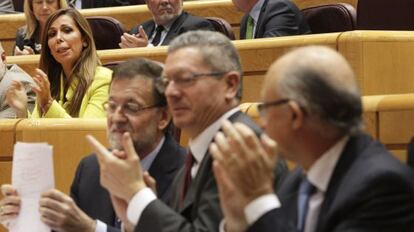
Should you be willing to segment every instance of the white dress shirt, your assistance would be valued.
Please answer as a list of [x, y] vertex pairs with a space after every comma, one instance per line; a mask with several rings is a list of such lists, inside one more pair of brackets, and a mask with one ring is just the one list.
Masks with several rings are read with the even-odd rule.
[[[195, 161], [192, 167], [191, 172], [193, 179], [197, 174], [200, 164], [204, 157], [212, 140], [221, 127], [223, 121], [228, 118], [235, 113], [241, 109], [237, 107], [230, 110], [224, 114], [217, 120], [208, 127], [200, 134], [196, 138], [190, 139], [189, 143], [189, 147], [195, 159]], [[127, 217], [130, 223], [132, 223], [135, 227], [139, 220], [144, 209], [153, 201], [157, 198], [155, 194], [148, 188], [145, 188], [140, 191], [136, 193], [130, 201], [128, 205], [127, 212]]]
[[[324, 195], [326, 191], [334, 169], [344, 148], [350, 136], [345, 136], [323, 154], [311, 167], [307, 173], [307, 178], [317, 189], [315, 193], [310, 198], [308, 211], [305, 224], [305, 232], [315, 232], [317, 222], [321, 205], [324, 199]], [[251, 225], [266, 213], [281, 206], [276, 194], [269, 194], [258, 198], [250, 203], [245, 208], [245, 216], [249, 225]], [[273, 197], [269, 196], [273, 195]]]
[[[156, 148], [140, 161], [141, 166], [143, 170], [144, 171], [148, 171], [151, 165], [157, 156], [159, 152], [165, 141], [165, 136], [163, 136], [158, 144]], [[97, 221], [95, 232], [107, 232], [107, 225], [103, 222], [99, 220], [95, 220]]]
[[[164, 29], [161, 33], [161, 36], [160, 41], [157, 46], [162, 46], [162, 44], [164, 41], [167, 35], [170, 30], [172, 25], [175, 20], [174, 20], [169, 23], [165, 25], [163, 25]], [[153, 39], [154, 39], [156, 34], [156, 30], [158, 26], [159, 25], [155, 24], [154, 31], [148, 41], [147, 47], [154, 47], [154, 45], [152, 43]]]

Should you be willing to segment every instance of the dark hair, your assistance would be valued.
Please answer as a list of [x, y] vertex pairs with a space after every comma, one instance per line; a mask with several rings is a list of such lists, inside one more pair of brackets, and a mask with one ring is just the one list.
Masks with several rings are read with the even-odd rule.
[[[64, 95], [74, 79], [78, 81], [73, 97], [67, 108], [69, 114], [74, 117], [78, 116], [82, 100], [87, 90], [93, 81], [95, 73], [96, 67], [101, 64], [97, 55], [95, 45], [90, 26], [86, 20], [77, 10], [70, 8], [64, 8], [66, 9], [61, 9], [50, 15], [46, 23], [45, 28], [43, 33], [42, 48], [40, 60], [40, 67], [48, 76], [50, 84], [51, 95], [55, 100], [60, 100], [60, 92], [63, 91]], [[61, 76], [63, 72], [62, 66], [52, 55], [48, 43], [48, 32], [53, 22], [61, 16], [66, 15], [72, 18], [80, 32], [83, 39], [87, 44], [83, 49], [79, 58], [72, 68], [71, 76], [69, 77], [63, 78], [63, 90], [61, 90]]]
[[160, 106], [166, 106], [167, 104], [165, 96], [159, 92], [155, 86], [156, 79], [160, 77], [162, 73], [163, 69], [162, 64], [152, 60], [141, 58], [129, 60], [120, 64], [114, 68], [112, 75], [112, 79], [111, 83], [117, 80], [128, 79], [141, 78], [148, 79], [152, 81], [152, 91], [153, 95], [154, 103]]

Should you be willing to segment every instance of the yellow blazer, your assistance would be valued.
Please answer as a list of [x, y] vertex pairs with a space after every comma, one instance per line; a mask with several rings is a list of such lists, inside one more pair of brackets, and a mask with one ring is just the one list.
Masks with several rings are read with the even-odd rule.
[[[79, 112], [79, 118], [103, 118], [107, 116], [103, 107], [103, 103], [107, 101], [109, 96], [109, 87], [112, 75], [112, 71], [109, 69], [101, 66], [97, 66], [95, 74], [94, 79], [92, 83], [85, 94], [82, 100], [81, 106]], [[42, 117], [38, 109], [38, 104], [35, 105], [33, 112], [30, 117], [33, 118], [72, 118], [66, 111], [67, 105], [71, 101], [73, 96], [73, 92], [76, 87], [77, 82], [74, 82], [67, 91], [66, 96], [67, 101], [63, 104], [63, 88], [61, 88], [60, 99], [58, 103], [55, 99], [52, 104], [46, 113]]]

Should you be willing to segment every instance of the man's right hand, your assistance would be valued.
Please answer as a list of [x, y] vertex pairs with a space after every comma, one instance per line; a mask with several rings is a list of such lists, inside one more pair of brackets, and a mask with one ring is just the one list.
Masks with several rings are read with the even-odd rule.
[[9, 184], [5, 184], [0, 187], [1, 188], [1, 192], [4, 197], [0, 200], [0, 223], [6, 227], [7, 229], [9, 224], [9, 223], [15, 219], [19, 213], [20, 211], [21, 200], [15, 188]]
[[127, 48], [146, 47], [148, 44], [148, 37], [141, 25], [139, 28], [139, 32], [137, 34], [133, 35], [126, 33], [124, 33], [121, 37], [121, 43], [119, 43], [119, 46], [122, 48]]
[[26, 91], [22, 83], [14, 80], [9, 87], [6, 94], [6, 102], [10, 107], [14, 109], [18, 118], [26, 118], [27, 116], [27, 104], [28, 98], [26, 92]]

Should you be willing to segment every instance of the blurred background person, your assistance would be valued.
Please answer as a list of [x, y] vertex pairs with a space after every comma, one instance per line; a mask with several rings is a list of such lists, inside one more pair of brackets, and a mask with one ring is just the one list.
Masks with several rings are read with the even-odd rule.
[[35, 99], [35, 94], [31, 90], [29, 84], [34, 83], [31, 77], [26, 73], [22, 69], [16, 65], [7, 65], [5, 52], [0, 42], [0, 57], [1, 55], [0, 64], [0, 118], [15, 118], [16, 116], [15, 112], [5, 101], [7, 90], [12, 83], [12, 80], [21, 81], [24, 86], [26, 92], [28, 97], [28, 106], [29, 110], [33, 110]]
[[22, 118], [30, 116], [36, 118], [42, 117], [49, 118], [68, 118], [72, 117], [89, 118], [105, 117], [105, 111], [102, 104], [108, 99], [108, 92], [112, 71], [106, 68], [102, 67], [97, 54], [91, 30], [86, 20], [76, 9], [69, 8], [59, 10], [50, 16], [45, 27], [42, 53], [40, 59], [40, 69], [36, 70], [37, 74], [32, 77], [38, 86], [32, 88], [37, 97], [35, 107], [32, 114], [28, 116], [27, 105], [27, 96], [24, 90], [23, 85], [19, 82], [13, 82], [7, 93], [7, 101], [10, 106], [14, 108], [17, 116]]
[[4, 0], [0, 1], [0, 14], [14, 13], [18, 13], [16, 12], [15, 12], [12, 0]]
[[14, 52], [14, 55], [21, 55], [40, 54], [41, 48], [42, 37], [46, 22], [49, 16], [59, 9], [68, 7], [66, 0], [24, 0], [24, 12], [27, 24], [17, 30], [16, 37], [16, 44]]
[[152, 19], [144, 22], [131, 29], [130, 33], [124, 33], [121, 37], [121, 43], [118, 45], [122, 48], [128, 48], [152, 46], [159, 46], [168, 45], [177, 36], [185, 32], [193, 30], [207, 30], [214, 31], [213, 25], [205, 18], [194, 16], [184, 11], [183, 10], [183, 0], [171, 0], [167, 1], [161, 0], [145, 0], [148, 8], [152, 15]]

